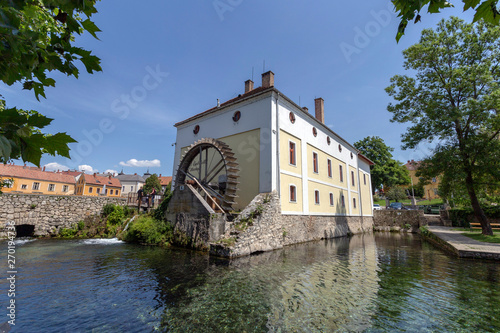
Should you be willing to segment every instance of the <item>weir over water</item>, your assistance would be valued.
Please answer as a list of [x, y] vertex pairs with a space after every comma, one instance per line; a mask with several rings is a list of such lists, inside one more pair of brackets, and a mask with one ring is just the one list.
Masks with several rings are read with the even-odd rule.
[[[172, 332], [312, 332], [351, 331], [379, 332], [394, 331], [420, 332], [424, 331], [451, 332], [463, 331], [472, 332], [500, 330], [500, 269], [496, 262], [459, 260], [424, 242], [416, 235], [376, 233], [289, 246], [283, 249], [230, 261], [211, 258], [207, 255], [181, 249], [165, 249], [132, 245], [115, 240], [52, 240], [18, 241], [16, 254], [19, 268], [16, 302], [18, 311], [15, 332], [51, 332], [74, 331], [117, 332], [162, 330]], [[0, 293], [0, 306], [5, 309], [7, 298], [5, 293]], [[0, 244], [0, 252], [5, 258], [7, 246], [4, 240]], [[2, 290], [6, 290], [6, 282], [4, 278], [0, 282]], [[5, 263], [1, 261], [0, 270], [6, 271]]]

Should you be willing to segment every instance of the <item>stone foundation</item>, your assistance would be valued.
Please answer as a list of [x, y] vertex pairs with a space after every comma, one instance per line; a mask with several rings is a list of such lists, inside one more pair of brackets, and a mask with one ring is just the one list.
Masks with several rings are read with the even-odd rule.
[[5, 193], [0, 196], [0, 238], [4, 238], [8, 236], [4, 229], [7, 222], [14, 221], [15, 225], [34, 225], [34, 236], [47, 236], [55, 233], [60, 228], [71, 228], [74, 224], [88, 216], [100, 214], [104, 205], [110, 203], [118, 205], [126, 205], [126, 199], [122, 198], [97, 197], [81, 196], [64, 196], [44, 195], [22, 194], [13, 194]]
[[379, 210], [374, 212], [374, 216], [373, 223], [375, 231], [394, 231], [398, 232], [401, 231], [417, 233], [420, 227], [428, 224], [423, 211], [415, 210]]
[[210, 253], [213, 255], [232, 258], [244, 256], [259, 252], [270, 251], [289, 245], [316, 240], [346, 236], [350, 234], [369, 232], [373, 231], [373, 217], [323, 216], [297, 215], [282, 215], [280, 209], [280, 200], [276, 192], [265, 194], [259, 194], [245, 209], [233, 223], [228, 223], [228, 228], [222, 239], [215, 243], [210, 244]]

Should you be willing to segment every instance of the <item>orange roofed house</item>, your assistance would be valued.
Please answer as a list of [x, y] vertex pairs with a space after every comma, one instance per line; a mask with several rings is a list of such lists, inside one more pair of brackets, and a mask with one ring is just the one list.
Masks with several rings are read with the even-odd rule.
[[172, 177], [170, 176], [163, 176], [160, 174], [158, 178], [159, 178], [162, 190], [162, 195], [165, 191], [165, 190], [170, 183], [172, 182]]
[[2, 189], [3, 192], [8, 193], [44, 194], [55, 195], [73, 195], [75, 192], [75, 177], [71, 175], [60, 172], [50, 172], [37, 167], [19, 166], [12, 164], [0, 164], [0, 179], [7, 181], [8, 185]]
[[93, 196], [101, 196], [116, 197], [120, 197], [121, 193], [121, 185], [120, 180], [111, 176], [100, 176], [96, 174], [90, 175], [82, 173], [78, 180], [76, 184], [76, 195]]

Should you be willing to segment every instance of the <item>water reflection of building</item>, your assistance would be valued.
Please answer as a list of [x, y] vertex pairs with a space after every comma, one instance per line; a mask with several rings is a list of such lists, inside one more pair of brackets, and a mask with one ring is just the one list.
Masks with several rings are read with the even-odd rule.
[[[371, 317], [375, 312], [374, 305], [379, 287], [377, 271], [377, 252], [373, 235], [361, 235], [351, 238], [347, 238], [331, 241], [325, 241], [325, 247], [313, 247], [311, 251], [304, 252], [304, 264], [299, 271], [290, 275], [287, 279], [275, 293], [282, 294], [273, 301], [267, 326], [270, 331], [281, 331], [285, 332], [300, 331], [309, 331], [313, 328], [318, 331], [329, 332], [336, 330], [347, 331], [363, 331], [371, 326]], [[317, 260], [325, 257], [329, 259]]]

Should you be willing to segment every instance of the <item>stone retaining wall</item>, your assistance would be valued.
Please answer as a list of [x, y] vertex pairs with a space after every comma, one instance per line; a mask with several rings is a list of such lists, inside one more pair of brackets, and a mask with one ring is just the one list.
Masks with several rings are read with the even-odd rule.
[[374, 216], [373, 223], [375, 231], [399, 231], [418, 232], [419, 227], [422, 226], [427, 225], [427, 221], [424, 215], [424, 212], [419, 210], [374, 210]]
[[258, 252], [269, 251], [282, 248], [288, 245], [317, 240], [344, 236], [356, 233], [371, 232], [373, 228], [373, 217], [322, 216], [282, 215], [280, 208], [280, 200], [276, 192], [268, 194], [260, 194], [251, 202], [234, 222], [228, 224], [226, 233], [221, 241], [210, 244], [210, 253], [214, 255], [233, 258], [247, 255]]
[[11, 194], [5, 193], [0, 196], [0, 238], [5, 238], [6, 236], [4, 229], [8, 221], [14, 221], [15, 225], [35, 225], [35, 236], [45, 236], [53, 234], [60, 228], [69, 228], [79, 221], [90, 215], [100, 214], [104, 205], [111, 203], [119, 205], [126, 205], [126, 199], [122, 198], [95, 197], [83, 196], [64, 196], [44, 195], [22, 194]]

